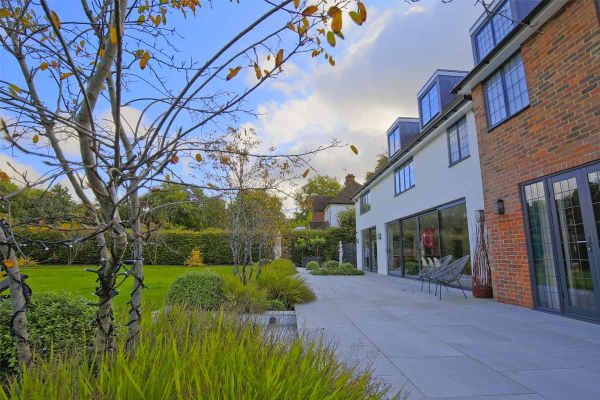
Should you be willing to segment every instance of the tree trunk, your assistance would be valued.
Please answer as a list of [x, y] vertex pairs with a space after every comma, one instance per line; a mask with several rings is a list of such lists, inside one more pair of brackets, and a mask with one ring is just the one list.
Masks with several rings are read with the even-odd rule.
[[133, 232], [138, 236], [134, 239], [133, 248], [133, 255], [134, 263], [132, 267], [134, 280], [133, 287], [131, 294], [128, 328], [127, 348], [131, 351], [134, 350], [139, 339], [140, 325], [142, 311], [141, 307], [142, 303], [142, 293], [144, 286], [143, 281], [144, 277], [143, 270], [143, 242], [141, 234], [139, 219], [136, 219], [133, 228]]
[[[13, 263], [11, 268], [6, 267], [9, 281], [9, 288], [12, 305], [12, 311], [13, 315], [11, 328], [15, 338], [18, 359], [21, 364], [29, 365], [32, 355], [28, 339], [26, 311], [26, 301], [23, 293], [21, 276], [16, 255], [13, 249], [10, 245], [3, 245], [1, 247], [5, 262], [11, 260], [9, 264]], [[0, 229], [0, 242], [5, 243], [13, 243], [12, 235], [8, 231], [8, 230], [2, 221], [2, 229]]]

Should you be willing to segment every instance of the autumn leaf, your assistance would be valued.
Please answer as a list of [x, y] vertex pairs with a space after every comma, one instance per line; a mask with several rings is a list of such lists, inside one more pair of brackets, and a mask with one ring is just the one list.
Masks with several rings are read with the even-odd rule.
[[8, 268], [9, 268], [9, 269], [14, 267], [14, 261], [11, 259], [7, 259], [4, 261], [4, 265]]
[[318, 11], [318, 7], [314, 5], [312, 5], [308, 7], [303, 11], [302, 12], [303, 15], [308, 16], [313, 15], [314, 13]]
[[307, 177], [310, 171], [310, 169], [306, 169], [303, 174], [302, 177], [305, 178]]
[[51, 61], [51, 65], [53, 68], [57, 68], [58, 65], [56, 61]]
[[257, 65], [259, 64], [254, 63], [254, 68], [256, 76], [257, 79], [260, 80], [262, 79], [262, 74], [259, 66]]
[[0, 181], [4, 182], [8, 182], [9, 181], [9, 177], [8, 174], [3, 171], [0, 171]]
[[356, 146], [354, 145], [350, 145], [350, 148], [354, 154], [358, 154], [358, 150]]
[[61, 27], [61, 22], [57, 14], [53, 11], [51, 11], [51, 16], [52, 20], [54, 23], [57, 29], [60, 29]]
[[299, 8], [300, 4], [300, 0], [294, 0], [293, 3], [294, 7], [297, 9]]
[[62, 230], [69, 230], [71, 228], [71, 224], [69, 223], [62, 223], [59, 225], [59, 229]]
[[140, 67], [142, 70], [145, 69], [150, 58], [150, 56], [149, 52], [145, 51], [139, 63]]
[[296, 30], [295, 25], [294, 27], [293, 23], [290, 22], [288, 25], [288, 28], [293, 31], [295, 32]]
[[171, 161], [173, 164], [177, 164], [179, 160], [179, 156], [177, 155], [173, 155], [171, 159]]
[[134, 53], [135, 58], [139, 58], [143, 56], [144, 54], [144, 50], [140, 49], [138, 50]]
[[68, 73], [64, 73], [60, 75], [60, 79], [61, 81], [68, 78], [73, 75], [73, 72], [66, 72]]
[[5, 18], [10, 16], [10, 10], [5, 8], [1, 8], [3, 9], [0, 9], [0, 18]]
[[142, 14], [140, 14], [137, 20], [137, 23], [138, 25], [142, 25], [145, 21], [145, 16]]
[[359, 26], [363, 24], [363, 21], [361, 17], [358, 13], [354, 11], [350, 11], [349, 14], [350, 18]]
[[112, 44], [115, 45], [117, 44], [117, 31], [115, 26], [111, 26], [110, 31], [110, 39]]
[[334, 33], [337, 33], [341, 32], [342, 28], [342, 12], [338, 10], [333, 16], [332, 22], [331, 24], [331, 28]]
[[280, 49], [277, 53], [275, 60], [275, 67], [278, 67], [283, 63], [284, 51], [283, 49]]
[[165, 180], [166, 182], [170, 182], [171, 178], [170, 174], [166, 174], [168, 175], [165, 175]]
[[227, 82], [228, 81], [232, 79], [238, 74], [241, 69], [241, 66], [237, 66], [237, 67], [228, 69], [230, 70], [230, 71], [226, 78]]
[[328, 60], [331, 66], [334, 67], [335, 65], [335, 59], [333, 57], [329, 57], [329, 60]]
[[33, 143], [36, 144], [39, 142], [39, 135], [37, 134], [35, 134], [32, 138]]
[[328, 31], [326, 36], [327, 38], [327, 42], [333, 47], [335, 47], [336, 43], [335, 35], [332, 31]]
[[361, 16], [362, 22], [365, 22], [367, 18], [367, 13], [366, 8], [363, 3], [359, 1], [357, 4], [360, 16]]
[[9, 90], [11, 94], [15, 97], [22, 92], [22, 89], [16, 85], [14, 84], [9, 84]]
[[202, 155], [199, 153], [198, 152], [195, 156], [195, 158], [197, 162], [201, 162], [203, 159], [202, 160]]

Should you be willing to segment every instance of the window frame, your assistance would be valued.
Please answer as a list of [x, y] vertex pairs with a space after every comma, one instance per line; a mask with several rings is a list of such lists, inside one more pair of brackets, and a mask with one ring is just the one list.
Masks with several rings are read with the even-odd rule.
[[[486, 111], [486, 116], [488, 124], [488, 131], [493, 129], [522, 112], [530, 106], [529, 87], [527, 80], [527, 75], [525, 69], [525, 65], [522, 56], [521, 49], [518, 49], [500, 65], [497, 69], [490, 73], [486, 79], [482, 84], [484, 99], [484, 103]], [[510, 111], [505, 75], [505, 68], [517, 55], [521, 55], [521, 62], [523, 67], [524, 79], [527, 91], [527, 103], [523, 107], [511, 114]], [[491, 122], [489, 100], [487, 90], [488, 83], [498, 72], [500, 76], [500, 81], [502, 86], [504, 105], [506, 116], [494, 123]]]
[[[396, 125], [388, 134], [388, 157], [390, 157], [400, 151], [400, 133], [398, 125]], [[398, 135], [394, 137], [395, 148], [395, 152], [391, 152], [390, 142], [390, 138], [394, 135]]]
[[[447, 129], [448, 156], [449, 158], [449, 168], [461, 162], [470, 157], [470, 148], [468, 138], [469, 140], [469, 133], [468, 129], [466, 116], [463, 116], [456, 122]], [[459, 158], [455, 161], [452, 160], [451, 141], [450, 137], [452, 129], [456, 128], [457, 142]], [[464, 155], [463, 150], [459, 129], [458, 128], [461, 123], [463, 123], [466, 131], [467, 144], [468, 154]]]
[[[359, 211], [360, 215], [364, 214], [370, 211], [371, 209], [370, 195], [370, 191], [367, 191], [359, 197]], [[368, 201], [364, 201], [365, 198]]]
[[[488, 15], [484, 23], [483, 22], [473, 35], [474, 43], [474, 47], [477, 57], [477, 63], [481, 62], [481, 61], [495, 49], [510, 32], [514, 28], [516, 24], [512, 17], [514, 15], [513, 6], [510, 0], [505, 0], [497, 5], [494, 10], [489, 13], [492, 15]], [[511, 22], [513, 26], [507, 32], [499, 41], [497, 38], [496, 28], [494, 22], [494, 18], [499, 15], [504, 16], [498, 13], [507, 3], [509, 4], [511, 17]], [[489, 24], [491, 32], [491, 37], [493, 45], [490, 50], [483, 57], [480, 53], [477, 39], [479, 35]]]
[[[394, 191], [395, 197], [415, 187], [415, 179], [414, 166], [413, 159], [410, 159], [394, 170], [394, 175], [393, 173], [394, 181]], [[399, 180], [397, 180], [397, 174], [402, 170], [406, 169], [407, 167], [408, 177], [412, 186], [406, 187], [406, 185], [404, 190], [400, 190]], [[407, 173], [405, 171], [402, 176], [404, 177]]]
[[[419, 118], [421, 126], [422, 127], [426, 126], [430, 122], [441, 112], [441, 97], [440, 97], [438, 81], [436, 79], [425, 92], [418, 100], [420, 113]], [[431, 93], [435, 90], [436, 100], [435, 104], [437, 112], [432, 113]], [[424, 119], [424, 115], [423, 110], [424, 110], [423, 103], [424, 100], [427, 100], [429, 118], [426, 122]]]

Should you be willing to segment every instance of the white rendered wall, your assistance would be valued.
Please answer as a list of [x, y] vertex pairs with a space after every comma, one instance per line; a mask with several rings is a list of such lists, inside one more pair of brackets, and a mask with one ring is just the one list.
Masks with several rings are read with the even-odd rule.
[[330, 226], [335, 227], [339, 226], [338, 215], [341, 211], [345, 211], [346, 210], [351, 209], [355, 206], [351, 205], [335, 204], [331, 204], [326, 207], [324, 211], [324, 215], [325, 221], [329, 223]]
[[[362, 270], [362, 231], [375, 225], [377, 233], [378, 274], [388, 274], [386, 223], [421, 212], [456, 200], [465, 199], [468, 219], [471, 252], [473, 256], [475, 249], [475, 226], [476, 210], [483, 209], [483, 195], [475, 123], [470, 103], [450, 117], [448, 122], [439, 128], [413, 149], [412, 155], [415, 173], [415, 186], [407, 191], [396, 196], [394, 194], [394, 168], [390, 168], [376, 181], [370, 184], [371, 210], [361, 215], [359, 211], [359, 203], [356, 203], [357, 255], [358, 268]], [[467, 126], [469, 141], [470, 157], [449, 168], [449, 161], [447, 132], [446, 128], [465, 114], [467, 115]], [[410, 155], [406, 155], [405, 160], [410, 159]], [[400, 161], [399, 166], [405, 161]]]

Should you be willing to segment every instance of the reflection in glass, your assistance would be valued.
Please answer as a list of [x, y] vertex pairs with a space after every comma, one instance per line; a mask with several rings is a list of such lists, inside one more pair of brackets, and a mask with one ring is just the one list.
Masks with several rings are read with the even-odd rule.
[[593, 213], [597, 234], [599, 241], [599, 248], [600, 246], [600, 171], [595, 171], [588, 174], [588, 179], [591, 197]]
[[402, 242], [403, 266], [405, 275], [414, 276], [418, 275], [419, 269], [419, 256], [417, 236], [417, 221], [416, 216], [402, 221]]
[[[439, 212], [440, 237], [441, 251], [440, 256], [444, 257], [448, 255], [452, 255], [454, 260], [470, 254], [469, 235], [468, 230], [467, 213], [465, 204], [460, 204], [455, 206], [442, 209]], [[470, 260], [463, 274], [471, 275], [471, 266]], [[470, 281], [470, 276], [465, 280]]]
[[435, 258], [440, 259], [439, 238], [439, 228], [438, 211], [433, 211], [419, 216], [419, 238], [422, 252], [421, 257], [423, 263], [423, 258], [429, 264], [432, 259]]
[[363, 269], [370, 271], [377, 271], [377, 244], [376, 229], [377, 228], [373, 227], [362, 231], [363, 255]]
[[398, 222], [387, 224], [388, 257], [388, 269], [390, 273], [401, 273], [401, 246], [400, 223]]
[[525, 196], [526, 215], [528, 222], [531, 247], [531, 253], [535, 275], [536, 290], [537, 302], [540, 307], [556, 310], [560, 310], [560, 301], [557, 278], [552, 245], [551, 229], [548, 214], [547, 203], [543, 181], [524, 186]]

